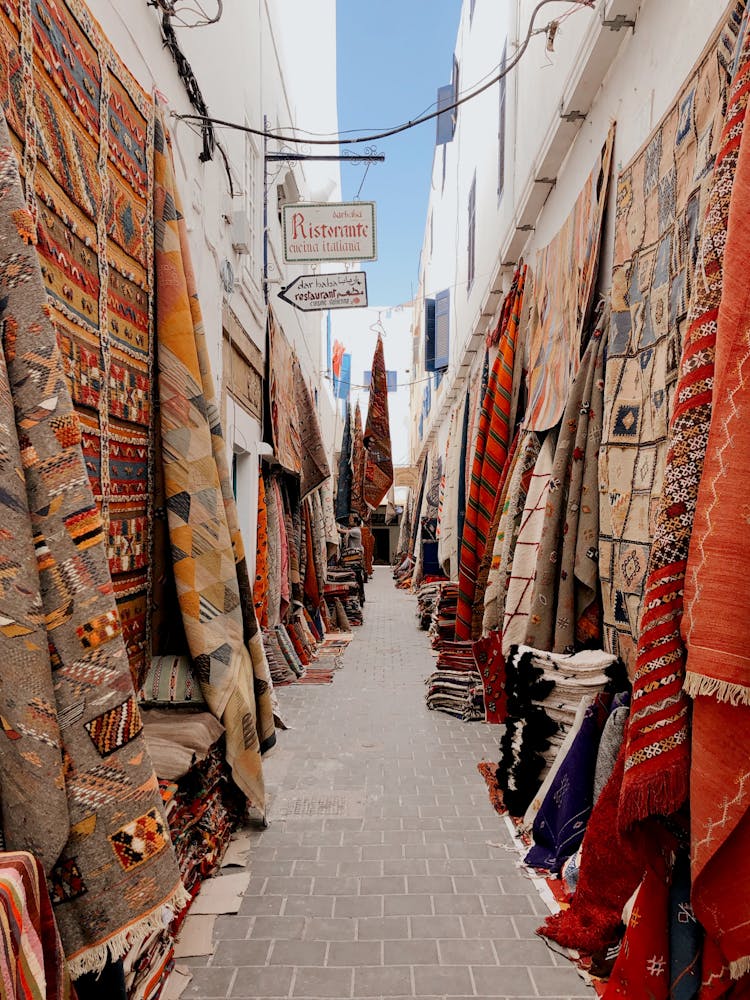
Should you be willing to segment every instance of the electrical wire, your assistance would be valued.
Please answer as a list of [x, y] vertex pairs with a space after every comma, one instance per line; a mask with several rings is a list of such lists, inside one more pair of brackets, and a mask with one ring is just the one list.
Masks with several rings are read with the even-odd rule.
[[[179, 26], [189, 29], [217, 24], [223, 15], [223, 0], [216, 0], [217, 6], [217, 11], [215, 15], [209, 17], [199, 0], [193, 0], [193, 5], [187, 3], [179, 4], [174, 0], [151, 0], [151, 4], [157, 7], [165, 14], [173, 18]], [[197, 21], [190, 22], [185, 20], [184, 15], [185, 10], [199, 17]]]
[[[525, 53], [532, 37], [535, 33], [534, 26], [536, 18], [541, 9], [550, 3], [562, 2], [562, 0], [539, 0], [531, 15], [526, 35], [514, 56], [507, 62], [503, 71], [496, 74], [487, 82], [438, 110], [424, 114], [392, 128], [370, 135], [342, 138], [341, 132], [337, 138], [311, 138], [309, 132], [304, 138], [296, 136], [281, 134], [201, 114], [176, 114], [175, 118], [200, 122], [214, 126], [227, 128], [282, 142], [315, 145], [333, 145], [370, 143], [394, 136], [454, 110], [483, 93], [505, 76], [518, 64]], [[574, 9], [587, 8], [592, 10], [595, 0], [573, 0]]]

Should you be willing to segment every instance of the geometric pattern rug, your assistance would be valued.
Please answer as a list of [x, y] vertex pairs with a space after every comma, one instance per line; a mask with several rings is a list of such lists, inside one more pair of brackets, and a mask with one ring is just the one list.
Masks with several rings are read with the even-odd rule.
[[0, 74], [9, 82], [6, 115], [20, 164], [28, 208], [38, 227], [37, 251], [73, 401], [79, 420], [88, 477], [105, 525], [109, 563], [132, 673], [137, 687], [150, 660], [149, 602], [153, 474], [150, 452], [152, 437], [153, 331], [152, 316], [153, 230], [152, 184], [153, 104], [122, 63], [81, 0], [10, 0], [0, 8]]

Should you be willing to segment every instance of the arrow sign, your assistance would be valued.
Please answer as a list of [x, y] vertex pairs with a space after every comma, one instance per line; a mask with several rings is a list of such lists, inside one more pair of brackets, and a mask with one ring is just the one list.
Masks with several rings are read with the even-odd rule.
[[365, 272], [358, 271], [327, 274], [317, 274], [301, 276], [295, 279], [279, 292], [279, 298], [304, 312], [332, 309], [366, 307], [368, 303], [366, 276]]

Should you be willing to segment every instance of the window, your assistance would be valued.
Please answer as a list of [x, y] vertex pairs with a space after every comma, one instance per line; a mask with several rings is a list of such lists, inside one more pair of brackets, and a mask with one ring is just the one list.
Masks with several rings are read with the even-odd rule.
[[452, 80], [450, 84], [438, 88], [437, 97], [437, 109], [439, 113], [436, 119], [436, 145], [444, 145], [454, 138], [457, 123], [458, 109], [453, 107], [459, 96], [459, 64], [454, 54]]
[[467, 294], [471, 289], [474, 281], [475, 273], [475, 251], [476, 229], [476, 171], [473, 177], [468, 200], [468, 238], [467, 249], [468, 253], [467, 270]]
[[425, 370], [429, 372], [448, 369], [449, 362], [450, 290], [445, 290], [438, 293], [434, 299], [430, 298], [425, 298]]
[[425, 298], [424, 305], [424, 371], [434, 371], [435, 365], [435, 298]]
[[450, 306], [450, 290], [445, 290], [438, 293], [435, 300], [435, 359], [434, 370], [438, 371], [447, 369], [449, 365]]
[[453, 102], [453, 88], [450, 84], [438, 88], [437, 97], [437, 109], [440, 113], [436, 119], [436, 145], [444, 145], [453, 139], [455, 128], [453, 114], [452, 110], [442, 110], [449, 107]]
[[[502, 75], [499, 82], [499, 120], [498, 143], [498, 200], [502, 199], [505, 183], [505, 144], [506, 122], [506, 107], [507, 77]], [[507, 39], [503, 47], [500, 68], [501, 73], [505, 73], [507, 66]]]
[[[397, 370], [386, 370], [387, 392], [396, 392], [398, 387], [397, 374]], [[363, 385], [365, 390], [370, 391], [372, 371], [365, 371], [363, 374]]]

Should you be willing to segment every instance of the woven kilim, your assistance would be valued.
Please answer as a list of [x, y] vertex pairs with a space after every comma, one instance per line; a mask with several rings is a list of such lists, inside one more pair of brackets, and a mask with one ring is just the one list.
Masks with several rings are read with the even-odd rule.
[[605, 379], [604, 423], [600, 456], [600, 572], [603, 596], [605, 648], [622, 657], [633, 675], [650, 550], [662, 495], [668, 432], [698, 254], [699, 240], [723, 119], [728, 78], [721, 59], [722, 37], [715, 36], [673, 104], [646, 144], [618, 177], [611, 320]]
[[465, 393], [451, 414], [450, 435], [446, 451], [446, 463], [444, 476], [445, 486], [442, 494], [443, 506], [439, 515], [438, 552], [439, 562], [447, 576], [455, 575], [457, 570], [459, 485], [463, 463], [463, 454], [461, 450], [466, 402]]
[[494, 559], [494, 553], [501, 519], [505, 510], [511, 475], [519, 442], [525, 434], [520, 428], [516, 433], [507, 452], [505, 464], [498, 486], [498, 495], [493, 516], [487, 531], [487, 544], [478, 568], [474, 602], [472, 614], [472, 638], [475, 642], [482, 636], [485, 611], [485, 601], [490, 573]]
[[472, 637], [472, 622], [478, 570], [488, 541], [487, 534], [492, 521], [498, 500], [499, 487], [512, 434], [513, 419], [512, 406], [514, 363], [518, 328], [523, 299], [526, 267], [515, 273], [513, 285], [509, 293], [515, 300], [513, 307], [507, 311], [507, 325], [500, 335], [498, 352], [495, 358], [482, 404], [461, 546], [459, 580], [459, 593], [456, 622], [456, 639], [466, 641]]
[[72, 995], [70, 976], [51, 905], [48, 888], [41, 864], [28, 852], [0, 854], [0, 982], [3, 986], [2, 994], [10, 1000], [68, 1000]]
[[4, 840], [10, 850], [28, 850], [43, 862], [72, 976], [99, 969], [163, 925], [164, 909], [178, 910], [186, 901], [143, 734], [106, 557], [104, 528], [86, 475], [78, 420], [72, 407], [34, 243], [35, 227], [24, 200], [15, 157], [4, 121], [0, 116], [0, 309], [2, 348], [0, 355], [0, 508], [0, 576], [0, 726], [0, 794]]
[[110, 568], [134, 681], [139, 682], [150, 660], [150, 618], [151, 499], [155, 491], [150, 457], [153, 344], [152, 317], [152, 160], [153, 104], [124, 67], [82, 0], [8, 0], [0, 11], [0, 73], [7, 84], [4, 103], [25, 186], [27, 204], [39, 232], [37, 248], [73, 402], [78, 413], [89, 480], [105, 524]]
[[221, 426], [186, 231], [167, 137], [160, 114], [155, 127], [155, 185], [157, 328], [160, 411], [165, 492], [174, 574], [189, 652], [207, 704], [226, 728], [226, 755], [235, 782], [256, 809], [264, 812], [264, 787], [260, 755], [275, 743], [271, 679], [255, 614]]
[[506, 656], [511, 646], [522, 642], [527, 632], [537, 565], [537, 560], [546, 510], [557, 436], [557, 430], [548, 433], [541, 446], [529, 485], [523, 512], [515, 538], [509, 539], [510, 547], [508, 558], [512, 560], [512, 569], [507, 582], [502, 629], [503, 635], [503, 651]]
[[690, 781], [692, 902], [698, 918], [729, 964], [731, 976], [737, 979], [750, 973], [750, 930], [744, 886], [750, 884], [750, 859], [747, 848], [750, 836], [750, 622], [746, 613], [750, 597], [750, 534], [748, 530], [747, 482], [750, 475], [750, 351], [747, 346], [750, 323], [747, 271], [750, 237], [750, 132], [744, 131], [740, 144], [729, 211], [721, 302], [718, 311], [712, 414], [687, 563], [682, 630], [687, 650], [685, 690], [693, 697]]
[[352, 467], [351, 463], [352, 445], [352, 419], [351, 404], [347, 402], [345, 420], [339, 461], [335, 512], [336, 520], [342, 522], [347, 521], [351, 509], [352, 487]]
[[600, 154], [564, 225], [548, 246], [539, 251], [534, 269], [533, 293], [534, 301], [530, 345], [529, 402], [524, 426], [539, 432], [555, 427], [563, 414], [570, 385], [577, 372], [581, 353], [581, 337], [589, 313], [598, 267], [601, 232], [608, 193], [615, 128], [612, 124]]
[[378, 337], [372, 364], [367, 417], [364, 434], [364, 443], [367, 451], [365, 469], [364, 499], [370, 508], [376, 509], [386, 496], [394, 480], [389, 419], [387, 379], [382, 338]]
[[683, 691], [686, 652], [680, 633], [688, 552], [711, 420], [717, 321], [723, 286], [725, 245], [734, 178], [750, 94], [750, 35], [746, 34], [739, 65], [731, 89], [702, 232], [695, 278], [669, 436], [662, 495], [650, 554], [638, 643], [631, 715], [626, 738], [628, 749], [618, 818], [623, 827], [652, 815], [666, 815], [677, 811], [687, 799], [689, 786], [689, 702]]
[[256, 616], [261, 627], [266, 627], [268, 623], [269, 588], [268, 555], [269, 542], [268, 533], [268, 513], [265, 484], [261, 468], [259, 469], [258, 486], [258, 506], [255, 579], [253, 589], [253, 598]]
[[587, 644], [599, 645], [599, 636], [586, 636], [587, 642], [582, 642], [577, 625], [596, 599], [598, 590], [598, 546], [599, 524], [598, 491], [598, 455], [601, 436], [604, 378], [604, 362], [609, 318], [608, 311], [596, 324], [568, 398], [555, 453], [553, 469], [546, 504], [525, 642], [534, 648], [570, 654]]
[[539, 438], [534, 431], [522, 431], [519, 439], [513, 464], [509, 470], [504, 489], [500, 499], [502, 511], [493, 545], [493, 553], [484, 598], [483, 632], [487, 633], [502, 626], [508, 584], [512, 570], [514, 551], [524, 512], [528, 491], [541, 447]]
[[365, 500], [365, 468], [366, 458], [361, 411], [358, 399], [355, 405], [351, 460], [352, 472], [352, 480], [350, 502], [350, 510], [364, 519], [367, 515], [369, 509]]
[[302, 442], [300, 429], [294, 373], [297, 358], [273, 312], [269, 306], [267, 325], [267, 369], [266, 390], [268, 395], [269, 431], [276, 461], [289, 472], [299, 475], [302, 471]]
[[330, 477], [330, 470], [322, 437], [316, 408], [308, 385], [302, 373], [298, 360], [295, 357], [294, 368], [294, 381], [296, 396], [296, 409], [300, 429], [301, 471], [300, 490], [303, 499]]

